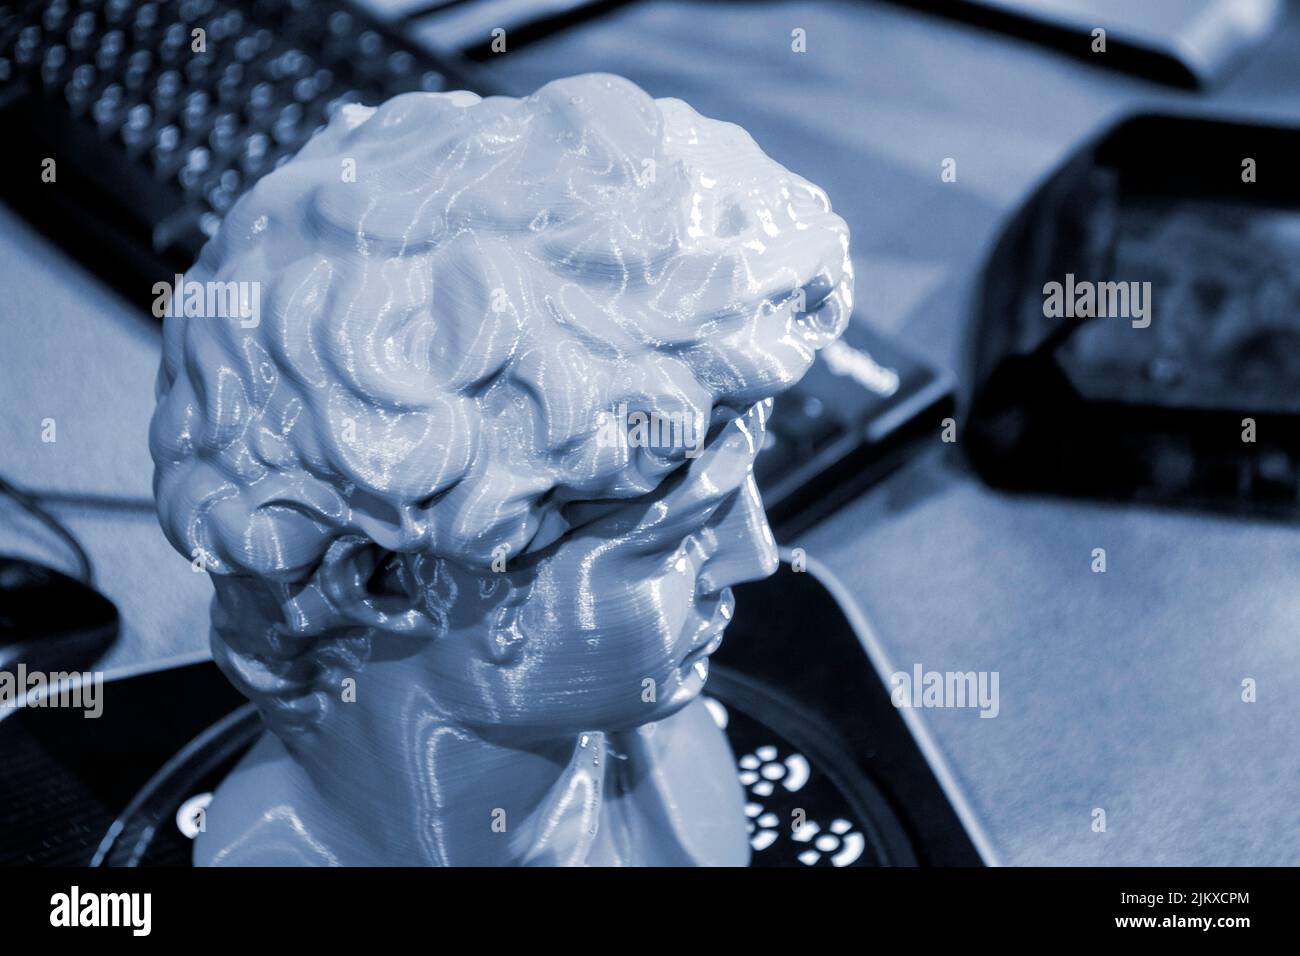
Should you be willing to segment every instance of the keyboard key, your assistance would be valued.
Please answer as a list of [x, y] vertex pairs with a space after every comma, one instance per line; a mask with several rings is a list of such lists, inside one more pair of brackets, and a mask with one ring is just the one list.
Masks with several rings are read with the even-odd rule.
[[110, 84], [105, 88], [92, 108], [92, 115], [96, 123], [102, 128], [115, 128], [120, 121], [123, 114], [124, 91], [120, 84]]
[[244, 172], [255, 177], [268, 170], [269, 164], [269, 141], [266, 135], [261, 133], [254, 133], [246, 140], [240, 161], [240, 165]]
[[217, 116], [208, 140], [210, 148], [217, 154], [228, 154], [235, 149], [240, 128], [240, 120], [236, 114], [227, 112]]
[[50, 87], [57, 86], [63, 79], [67, 65], [67, 49], [63, 45], [57, 44], [50, 47], [46, 52], [42, 67], [42, 79], [45, 86]]
[[68, 5], [64, 2], [50, 3], [43, 16], [42, 21], [45, 30], [49, 33], [54, 33], [60, 30], [68, 13]]
[[210, 151], [205, 147], [195, 147], [188, 152], [184, 164], [180, 169], [177, 176], [180, 186], [187, 194], [195, 192], [199, 187], [204, 176], [210, 167], [211, 157]]
[[127, 120], [121, 131], [123, 142], [131, 149], [142, 147], [149, 141], [149, 131], [153, 122], [153, 112], [149, 104], [141, 103], [134, 106], [128, 111]]
[[73, 27], [68, 35], [68, 46], [75, 51], [82, 51], [89, 46], [94, 35], [96, 21], [94, 12], [86, 11], [77, 15]]

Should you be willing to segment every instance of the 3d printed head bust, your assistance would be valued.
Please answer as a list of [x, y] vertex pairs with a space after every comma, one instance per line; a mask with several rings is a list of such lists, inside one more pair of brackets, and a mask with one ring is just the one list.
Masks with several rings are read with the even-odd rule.
[[[350, 107], [237, 205], [187, 278], [201, 283], [259, 282], [259, 321], [168, 317], [151, 439], [158, 509], [169, 540], [213, 575], [212, 652], [228, 677], [259, 706], [270, 731], [218, 790], [195, 850], [196, 863], [443, 864], [743, 864], [749, 858], [740, 793], [725, 738], [697, 699], [733, 606], [729, 585], [771, 574], [777, 558], [751, 472], [773, 396], [797, 380], [847, 322], [853, 289], [846, 228], [818, 189], [769, 160], [741, 128], [702, 117], [678, 100], [654, 100], [623, 79], [591, 75], [554, 82], [525, 99], [410, 93], [375, 109]], [[607, 424], [635, 417], [680, 425], [681, 442], [609, 441]]]

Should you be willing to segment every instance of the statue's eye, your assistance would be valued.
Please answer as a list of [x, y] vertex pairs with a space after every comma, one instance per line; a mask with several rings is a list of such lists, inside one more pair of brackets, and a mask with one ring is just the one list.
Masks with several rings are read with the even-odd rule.
[[731, 237], [739, 235], [746, 231], [749, 226], [748, 217], [739, 203], [732, 201], [725, 209], [719, 217], [715, 235], [722, 237]]

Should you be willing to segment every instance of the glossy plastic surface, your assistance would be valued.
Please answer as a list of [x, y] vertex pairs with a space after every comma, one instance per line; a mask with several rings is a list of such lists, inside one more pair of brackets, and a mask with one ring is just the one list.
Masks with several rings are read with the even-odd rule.
[[768, 159], [745, 132], [609, 75], [555, 81], [526, 99], [409, 93], [375, 109], [347, 108], [292, 161], [261, 181], [234, 209], [186, 279], [186, 289], [236, 288], [246, 309], [223, 317], [188, 295], [167, 322], [151, 440], [159, 514], [170, 541], [214, 579], [213, 654], [229, 678], [257, 705], [270, 729], [216, 793], [195, 862], [225, 864], [744, 864], [749, 852], [728, 743], [698, 698], [733, 607], [730, 585], [772, 573], [777, 556], [751, 471], [774, 395], [801, 378], [818, 350], [842, 333], [853, 304], [847, 229], [820, 190]]

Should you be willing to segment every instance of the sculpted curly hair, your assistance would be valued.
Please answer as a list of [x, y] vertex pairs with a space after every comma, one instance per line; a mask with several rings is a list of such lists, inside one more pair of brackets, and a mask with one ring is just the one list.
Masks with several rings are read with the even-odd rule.
[[395, 617], [362, 619], [330, 589], [339, 573], [398, 554], [485, 568], [495, 554], [519, 555], [561, 537], [571, 501], [628, 499], [648, 493], [683, 463], [683, 450], [653, 450], [597, 441], [596, 414], [622, 406], [718, 424], [794, 383], [847, 322], [853, 292], [847, 230], [820, 190], [769, 160], [741, 128], [705, 118], [678, 100], [656, 100], [616, 76], [586, 76], [553, 82], [526, 99], [479, 98], [471, 94], [406, 94], [375, 108], [346, 107], [289, 162], [266, 177], [237, 204], [186, 278], [196, 282], [259, 282], [261, 314], [256, 325], [212, 318], [168, 317], [150, 437], [159, 519], [174, 547], [202, 562], [215, 579], [214, 652], [249, 690], [261, 681], [314, 680], [297, 659], [320, 635], [360, 627], [413, 627]]

